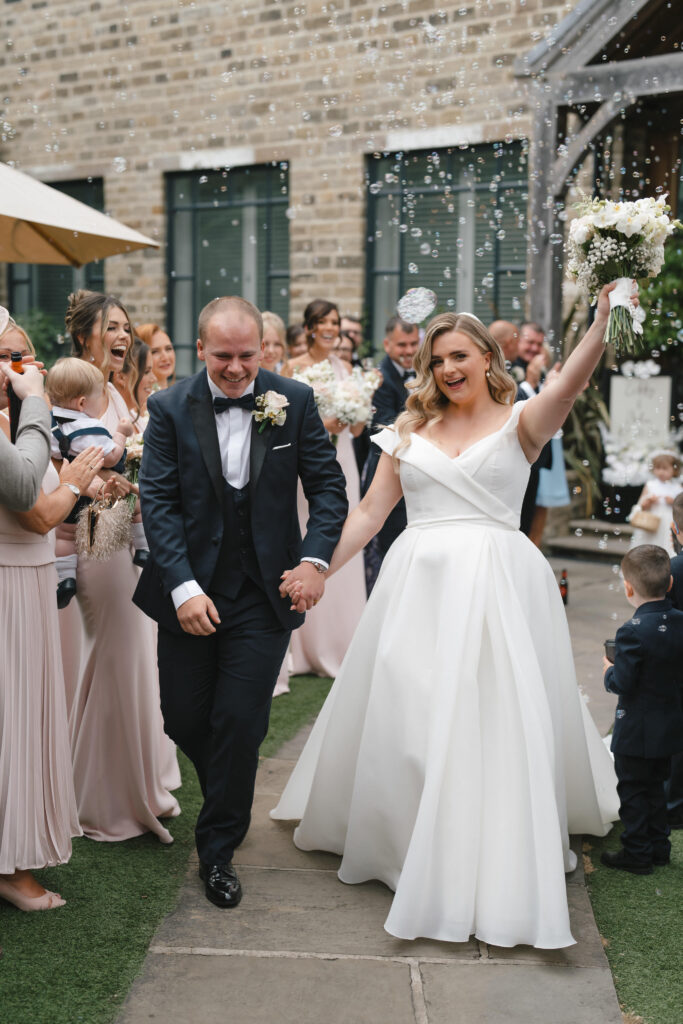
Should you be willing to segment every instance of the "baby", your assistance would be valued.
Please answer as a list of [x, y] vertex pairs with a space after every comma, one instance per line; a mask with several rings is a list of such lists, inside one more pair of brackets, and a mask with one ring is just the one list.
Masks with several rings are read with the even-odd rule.
[[[135, 433], [132, 423], [124, 418], [120, 420], [113, 435], [98, 420], [104, 405], [104, 378], [100, 370], [92, 364], [76, 358], [62, 358], [56, 362], [47, 375], [46, 390], [52, 404], [52, 459], [72, 461], [81, 451], [94, 444], [100, 446], [104, 453], [104, 466], [122, 474], [125, 467], [126, 454], [125, 449], [126, 439]], [[67, 545], [68, 553], [55, 558], [58, 578], [57, 601], [59, 609], [65, 607], [77, 591], [76, 580], [77, 559], [73, 531], [58, 527], [56, 533], [62, 552]], [[139, 565], [144, 564], [148, 555], [148, 547], [139, 513], [134, 516], [132, 526], [132, 539], [135, 550], [134, 562]], [[91, 501], [86, 497], [80, 497], [65, 523], [76, 524], [79, 512]]]

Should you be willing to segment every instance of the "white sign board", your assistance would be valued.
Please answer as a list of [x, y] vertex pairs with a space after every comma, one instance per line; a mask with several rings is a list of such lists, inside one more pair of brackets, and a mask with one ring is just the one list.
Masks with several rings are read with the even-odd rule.
[[643, 379], [634, 377], [614, 376], [611, 378], [610, 401], [611, 434], [614, 439], [626, 443], [636, 440], [640, 445], [659, 444], [664, 446], [669, 444], [671, 395], [671, 378], [659, 376]]

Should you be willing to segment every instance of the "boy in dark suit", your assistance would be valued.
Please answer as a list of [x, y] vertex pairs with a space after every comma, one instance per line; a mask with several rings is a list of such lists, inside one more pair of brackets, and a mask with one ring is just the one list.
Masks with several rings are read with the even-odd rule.
[[669, 864], [671, 847], [664, 784], [670, 773], [671, 755], [683, 750], [683, 714], [680, 695], [683, 672], [683, 613], [675, 609], [666, 595], [671, 585], [670, 559], [666, 551], [655, 545], [641, 545], [628, 552], [621, 565], [627, 599], [637, 613], [617, 631], [614, 664], [604, 660], [606, 689], [619, 695], [611, 747], [614, 755], [620, 801], [620, 817], [624, 826], [620, 851], [602, 853], [601, 860], [606, 866], [644, 875], [652, 873], [653, 866]]

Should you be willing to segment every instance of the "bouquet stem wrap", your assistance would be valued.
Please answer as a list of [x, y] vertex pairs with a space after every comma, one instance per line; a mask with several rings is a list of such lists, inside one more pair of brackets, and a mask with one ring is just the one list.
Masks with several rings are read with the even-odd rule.
[[640, 347], [636, 335], [643, 335], [643, 323], [645, 319], [645, 313], [641, 307], [633, 305], [632, 296], [634, 284], [632, 279], [627, 277], [621, 277], [617, 279], [616, 286], [609, 294], [610, 306], [610, 314], [604, 340], [605, 344], [613, 344], [622, 353], [636, 354]]

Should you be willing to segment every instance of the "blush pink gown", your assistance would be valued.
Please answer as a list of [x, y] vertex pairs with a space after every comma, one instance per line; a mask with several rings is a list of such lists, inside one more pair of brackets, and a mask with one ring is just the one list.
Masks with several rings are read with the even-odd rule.
[[[39, 869], [67, 862], [72, 854], [71, 838], [80, 834], [72, 774], [55, 593], [57, 582], [51, 536], [26, 531], [11, 512], [0, 505], [0, 736], [0, 874], [11, 874], [16, 870]], [[42, 489], [49, 494], [59, 483], [55, 468], [48, 466]]]
[[[79, 601], [83, 619], [83, 642], [81, 672], [71, 708], [70, 725], [75, 787], [80, 821], [85, 836], [102, 841], [119, 841], [150, 831], [168, 844], [173, 839], [159, 819], [177, 815], [180, 807], [170, 791], [180, 786], [180, 777], [174, 745], [164, 732], [160, 707], [156, 646], [156, 625], [131, 602], [139, 574], [129, 550], [124, 548], [104, 563], [79, 557], [77, 580]], [[108, 384], [109, 404], [100, 421], [112, 432], [120, 418], [129, 415], [123, 398]]]
[[[362, 552], [353, 558], [338, 572], [326, 582], [324, 596], [318, 605], [307, 613], [303, 626], [293, 632], [291, 644], [293, 674], [313, 673], [322, 676], [336, 677], [361, 616], [367, 599]], [[360, 483], [350, 430], [346, 428], [337, 438], [337, 458], [346, 478], [346, 486], [350, 512], [360, 501]], [[308, 517], [308, 506], [300, 484], [298, 494], [298, 509], [301, 531], [304, 536]], [[344, 363], [336, 356], [330, 355], [329, 360], [338, 379], [342, 381], [348, 372]]]

